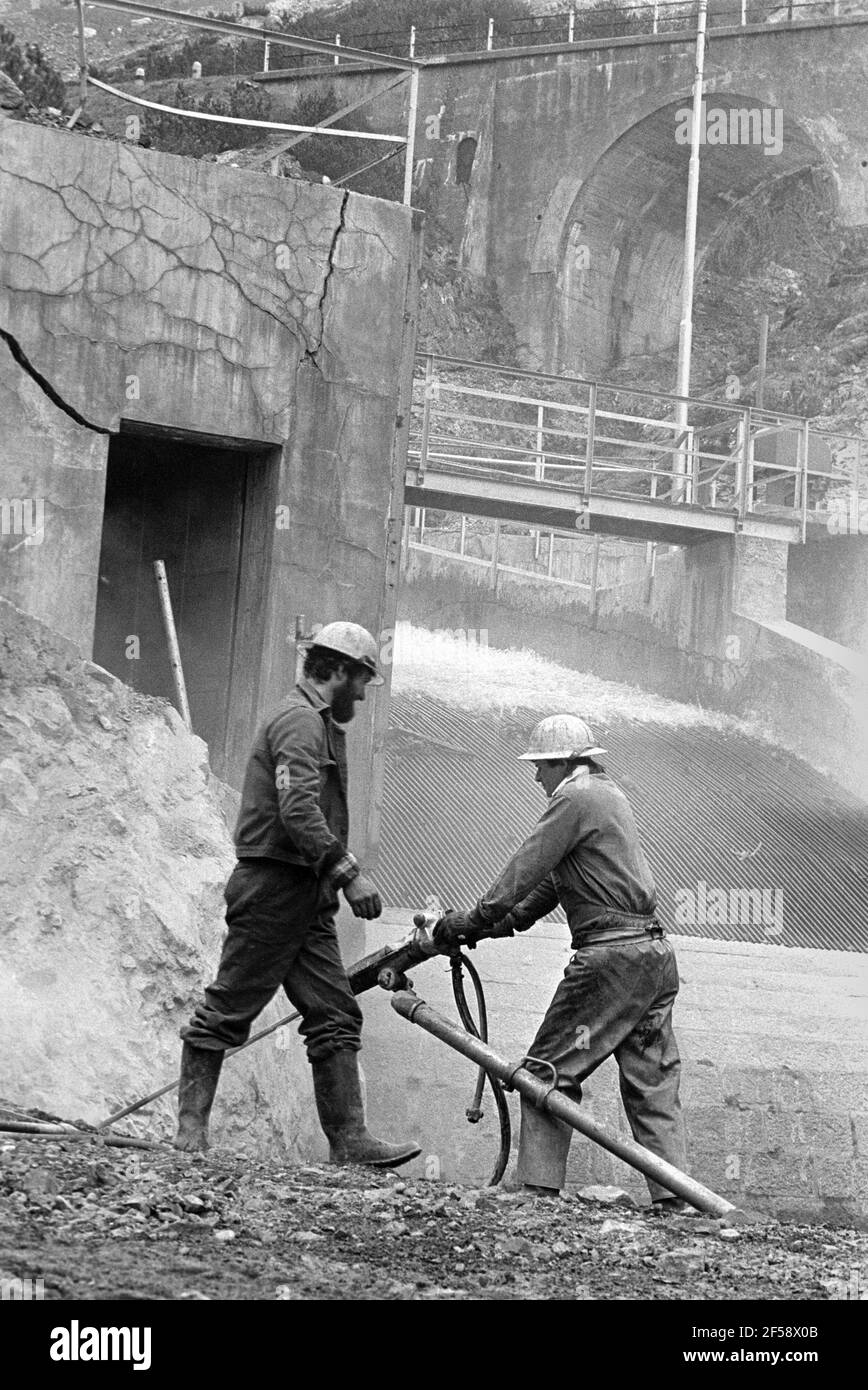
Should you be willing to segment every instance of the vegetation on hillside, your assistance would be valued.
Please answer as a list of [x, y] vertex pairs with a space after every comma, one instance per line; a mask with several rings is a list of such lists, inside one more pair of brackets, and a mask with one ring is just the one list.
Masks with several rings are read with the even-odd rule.
[[37, 44], [26, 44], [22, 49], [13, 32], [0, 23], [0, 69], [16, 84], [30, 104], [37, 107], [52, 106], [63, 108], [65, 91], [64, 83], [59, 74], [45, 58]]

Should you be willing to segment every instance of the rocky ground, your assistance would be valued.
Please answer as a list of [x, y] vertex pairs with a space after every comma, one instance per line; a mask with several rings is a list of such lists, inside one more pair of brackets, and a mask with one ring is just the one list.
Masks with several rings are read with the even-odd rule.
[[852, 1297], [868, 1287], [868, 1237], [849, 1230], [768, 1222], [744, 1227], [698, 1216], [659, 1219], [615, 1189], [587, 1189], [556, 1200], [538, 1200], [497, 1189], [478, 1189], [361, 1170], [311, 1166], [280, 1167], [214, 1151], [205, 1157], [181, 1155], [167, 1147], [140, 1149], [109, 1147], [96, 1138], [57, 1140], [0, 1133], [0, 1278], [43, 1278], [46, 1299], [247, 1300], [717, 1300], [822, 1301]]

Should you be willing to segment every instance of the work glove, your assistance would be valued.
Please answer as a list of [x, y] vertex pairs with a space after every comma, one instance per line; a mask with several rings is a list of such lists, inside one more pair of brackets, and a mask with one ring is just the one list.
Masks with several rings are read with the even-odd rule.
[[450, 955], [464, 946], [474, 949], [478, 940], [491, 934], [489, 926], [478, 917], [475, 910], [468, 912], [449, 909], [437, 922], [433, 930], [433, 943], [439, 953]]

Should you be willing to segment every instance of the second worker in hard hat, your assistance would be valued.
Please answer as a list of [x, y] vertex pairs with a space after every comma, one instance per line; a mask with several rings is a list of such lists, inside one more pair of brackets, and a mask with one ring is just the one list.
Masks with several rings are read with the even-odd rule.
[[[435, 929], [435, 942], [445, 953], [487, 936], [501, 937], [525, 930], [560, 904], [566, 913], [574, 952], [527, 1055], [555, 1067], [558, 1087], [572, 1100], [581, 1101], [581, 1082], [613, 1053], [619, 1067], [621, 1097], [635, 1140], [680, 1169], [685, 1168], [685, 1138], [679, 1096], [680, 1061], [670, 1018], [679, 983], [674, 951], [659, 925], [655, 887], [627, 797], [596, 761], [601, 753], [586, 722], [573, 715], [554, 715], [538, 723], [521, 760], [533, 763], [549, 804], [534, 829], [472, 911], [447, 913]], [[555, 1194], [564, 1186], [572, 1130], [522, 1098], [517, 1178], [527, 1189]], [[652, 1200], [659, 1212], [682, 1210], [686, 1205], [649, 1179]]]
[[210, 1112], [226, 1050], [245, 1042], [255, 1019], [281, 986], [301, 1016], [300, 1030], [311, 1066], [317, 1111], [334, 1162], [394, 1167], [416, 1157], [421, 1150], [413, 1144], [390, 1144], [371, 1135], [366, 1128], [358, 1061], [362, 1019], [341, 959], [334, 923], [341, 891], [357, 917], [377, 918], [382, 910], [378, 891], [348, 850], [347, 762], [344, 730], [370, 683], [379, 684], [376, 643], [370, 632], [355, 623], [337, 622], [323, 626], [307, 649], [302, 677], [281, 707], [258, 731], [246, 770], [235, 836], [237, 863], [225, 889], [227, 933], [216, 978], [184, 1029], [176, 1147], [187, 1150], [205, 1149]]

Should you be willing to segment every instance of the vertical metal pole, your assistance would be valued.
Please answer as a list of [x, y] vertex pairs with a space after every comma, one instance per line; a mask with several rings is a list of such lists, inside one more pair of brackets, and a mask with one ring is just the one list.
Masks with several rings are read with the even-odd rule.
[[270, 71], [270, 41], [266, 40], [264, 45], [263, 68], [264, 73]]
[[76, 0], [76, 9], [79, 67], [79, 106], [82, 112], [86, 107], [88, 67], [84, 29], [83, 0]]
[[747, 22], [747, 0], [741, 0], [741, 26], [745, 26]]
[[187, 729], [192, 732], [192, 724], [171, 601], [164, 562], [159, 560], [152, 562], [157, 585], [159, 600], [168, 647], [170, 664], [179, 711]]
[[[340, 61], [340, 56], [336, 53], [333, 60], [335, 66], [339, 65]], [[339, 47], [341, 37], [339, 32], [335, 36], [335, 45]]]
[[742, 523], [746, 513], [748, 468], [751, 455], [752, 443], [751, 435], [752, 431], [750, 407], [746, 407], [742, 413], [741, 430], [741, 445], [736, 470], [736, 497], [739, 519]]
[[548, 557], [547, 574], [548, 578], [552, 578], [553, 570], [554, 548], [555, 534], [553, 530], [550, 533], [549, 553]]
[[699, 504], [700, 464], [699, 455], [694, 428], [689, 428], [688, 433], [688, 448], [691, 461], [691, 480], [689, 496], [688, 500], [694, 504]]
[[[705, 46], [708, 0], [700, 0], [695, 56], [695, 69], [693, 90], [691, 151], [688, 178], [681, 316], [679, 338], [677, 377], [675, 395], [689, 397], [692, 344], [692, 330], [699, 182], [699, 153], [704, 111], [703, 100]], [[688, 403], [685, 399], [676, 405], [675, 422], [678, 428], [679, 448], [674, 461], [676, 474], [686, 473], [687, 459], [679, 438], [686, 430], [688, 422]], [[674, 501], [680, 500], [682, 490], [673, 478], [672, 496]]]
[[654, 0], [653, 13], [653, 20], [652, 33], [657, 35], [659, 26], [659, 0]]
[[424, 536], [426, 520], [426, 508], [422, 507], [420, 511], [419, 544], [422, 545], [424, 542]]
[[[545, 471], [544, 444], [544, 405], [538, 405], [537, 412], [536, 451], [537, 449], [534, 473], [537, 481], [544, 480]], [[539, 558], [541, 539], [541, 531], [537, 528], [534, 533], [534, 559], [536, 562]]]
[[569, 13], [568, 28], [568, 43], [574, 43], [575, 27], [575, 9], [570, 9]]
[[409, 57], [414, 57], [416, 48], [416, 26], [411, 26], [410, 30], [409, 53]]
[[419, 67], [414, 67], [411, 72], [409, 80], [409, 106], [407, 132], [407, 140], [405, 150], [405, 160], [403, 198], [404, 205], [410, 205], [412, 200], [412, 191], [415, 149], [416, 126], [418, 106], [419, 78]]
[[488, 21], [487, 46], [487, 50], [491, 51], [493, 49], [494, 21], [493, 17], [490, 17]]
[[590, 498], [592, 489], [593, 464], [595, 441], [595, 422], [597, 387], [596, 383], [591, 383], [589, 387], [589, 397], [585, 469], [584, 498], [586, 505]]
[[459, 552], [461, 556], [465, 556], [466, 544], [466, 532], [467, 518], [466, 514], [462, 514], [461, 518], [460, 547]]
[[801, 438], [802, 465], [801, 470], [802, 487], [801, 498], [801, 542], [806, 543], [809, 482], [808, 473], [809, 449], [809, 422], [806, 418], [803, 424]]
[[764, 391], [767, 362], [767, 353], [769, 322], [769, 314], [761, 315], [760, 326], [759, 353], [757, 383], [755, 397], [755, 405], [757, 409], [763, 409], [764, 403]]

